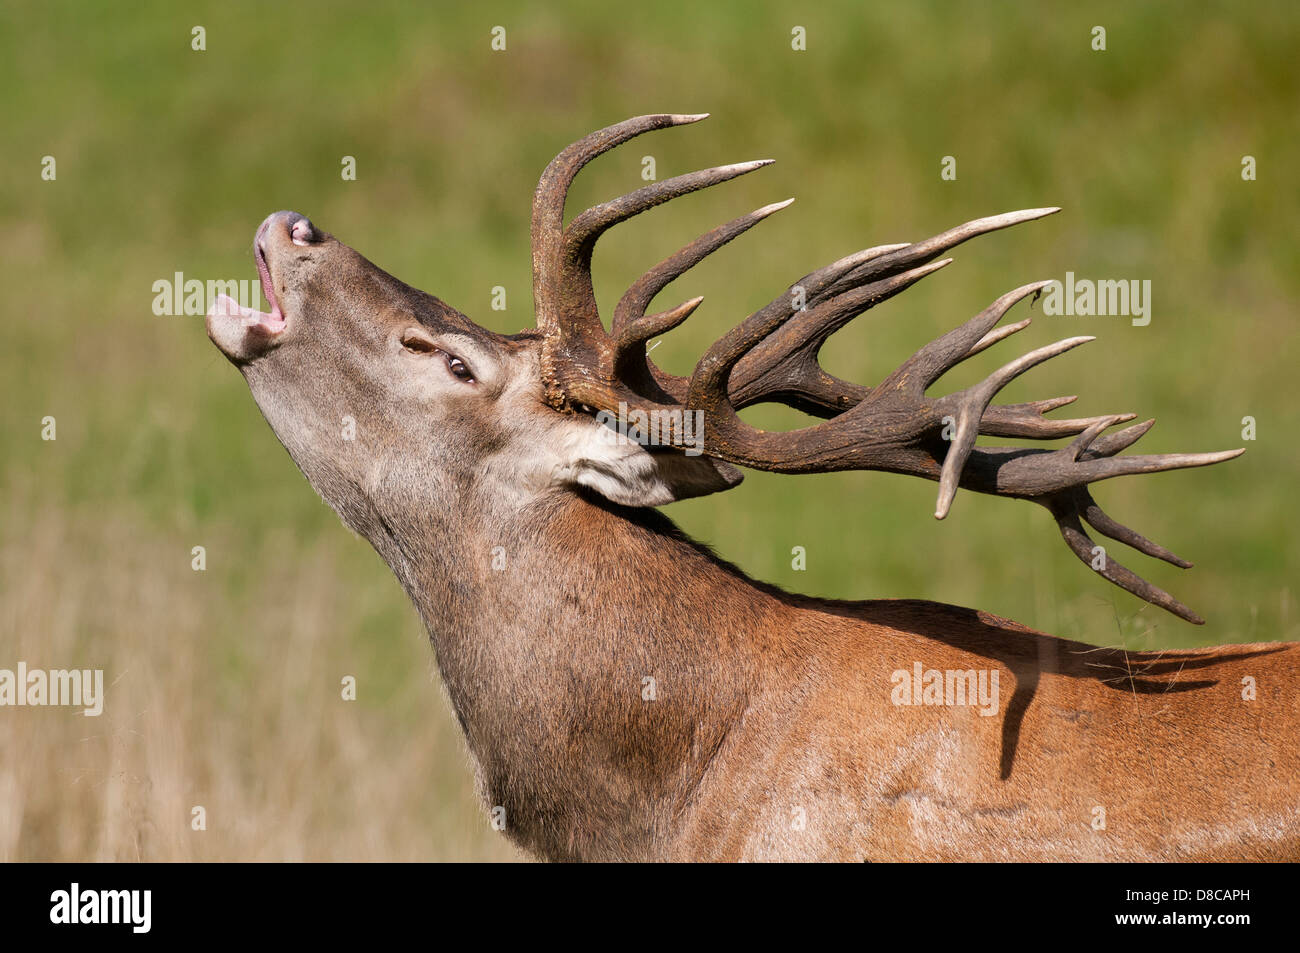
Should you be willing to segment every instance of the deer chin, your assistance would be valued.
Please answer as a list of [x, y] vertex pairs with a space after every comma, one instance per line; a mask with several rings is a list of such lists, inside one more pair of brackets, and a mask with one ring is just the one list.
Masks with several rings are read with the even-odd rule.
[[221, 294], [215, 300], [206, 317], [207, 335], [229, 360], [237, 364], [246, 363], [264, 355], [278, 345], [287, 326], [286, 319], [276, 304], [268, 314], [243, 306], [227, 295]]

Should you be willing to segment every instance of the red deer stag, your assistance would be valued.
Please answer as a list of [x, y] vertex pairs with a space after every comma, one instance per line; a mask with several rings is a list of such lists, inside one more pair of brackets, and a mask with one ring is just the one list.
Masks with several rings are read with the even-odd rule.
[[[1220, 463], [1241, 452], [1120, 456], [1151, 427], [1151, 420], [1106, 433], [1130, 414], [1059, 420], [1045, 416], [1074, 397], [995, 405], [995, 394], [1020, 373], [1091, 339], [1075, 336], [1014, 359], [976, 385], [939, 397], [926, 394], [947, 370], [1029, 324], [997, 325], [1007, 310], [1048, 283], [1028, 283], [923, 347], [874, 388], [837, 380], [817, 364], [822, 343], [851, 319], [949, 263], [942, 253], [975, 236], [1054, 213], [1049, 207], [976, 220], [920, 242], [871, 247], [809, 274], [711, 345], [687, 379], [667, 373], [647, 359], [646, 342], [685, 321], [701, 299], [648, 315], [647, 306], [670, 281], [786, 204], [769, 205], [708, 232], [643, 274], [617, 303], [608, 332], [597, 309], [590, 272], [593, 247], [604, 230], [660, 203], [753, 171], [765, 162], [723, 166], [657, 182], [562, 221], [567, 189], [585, 163], [637, 135], [704, 117], [652, 114], [605, 128], [564, 149], [542, 174], [531, 213], [536, 327], [508, 337], [485, 330], [440, 300], [395, 279], [293, 211], [273, 213], [257, 230], [254, 251], [270, 314], [220, 299], [208, 316], [208, 335], [242, 373], [268, 423], [315, 489], [387, 561], [424, 618], [486, 802], [521, 847], [548, 859], [1255, 859], [1300, 857], [1300, 766], [1293, 728], [1300, 716], [1300, 649], [1287, 643], [1134, 653], [1060, 640], [982, 612], [922, 601], [834, 601], [796, 595], [754, 581], [686, 537], [651, 507], [736, 486], [739, 466], [793, 474], [871, 468], [938, 481], [937, 517], [946, 516], [958, 487], [1044, 505], [1079, 558], [1095, 560], [1085, 527], [1182, 568], [1191, 565], [1101, 511], [1089, 487], [1104, 478]], [[767, 432], [745, 424], [736, 411], [761, 402], [780, 402], [823, 420], [792, 432]], [[1191, 623], [1202, 620], [1170, 595], [1108, 558], [1100, 576]], [[977, 435], [1072, 441], [1057, 448], [979, 446]], [[348, 417], [356, 437], [339, 438]]]

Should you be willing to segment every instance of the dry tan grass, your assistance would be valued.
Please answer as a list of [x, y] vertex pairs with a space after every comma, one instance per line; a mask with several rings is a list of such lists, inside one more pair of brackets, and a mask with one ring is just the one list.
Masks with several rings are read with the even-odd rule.
[[[107, 704], [98, 719], [66, 708], [11, 708], [0, 711], [0, 860], [505, 860], [519, 856], [488, 824], [474, 797], [462, 741], [431, 674], [431, 654], [413, 617], [382, 646], [358, 646], [349, 633], [359, 628], [355, 597], [368, 583], [346, 578], [327, 548], [309, 549], [307, 558], [277, 560], [258, 573], [247, 600], [232, 604], [221, 570], [192, 571], [186, 544], [142, 533], [120, 514], [78, 518], [54, 507], [34, 512], [10, 503], [0, 557], [0, 667], [104, 668]], [[344, 673], [358, 676], [358, 701], [342, 701], [339, 686]], [[207, 830], [191, 830], [193, 806], [207, 808]], [[395, 683], [383, 675], [384, 664], [399, 671]]]

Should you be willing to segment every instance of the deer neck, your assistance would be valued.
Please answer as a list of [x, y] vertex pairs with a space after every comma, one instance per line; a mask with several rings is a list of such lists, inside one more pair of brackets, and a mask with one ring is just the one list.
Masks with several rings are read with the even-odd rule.
[[[427, 625], [448, 694], [479, 767], [480, 785], [491, 809], [503, 808], [507, 829], [532, 849], [558, 857], [592, 850], [592, 837], [619, 851], [644, 846], [660, 815], [678, 808], [698, 782], [712, 754], [743, 711], [760, 675], [761, 633], [781, 630], [771, 622], [788, 608], [681, 534], [671, 522], [653, 511], [630, 511], [573, 493], [564, 493], [513, 511], [488, 498], [455, 510], [409, 507], [383, 517], [377, 547], [404, 584]], [[571, 843], [539, 841], [540, 831], [568, 831]]]

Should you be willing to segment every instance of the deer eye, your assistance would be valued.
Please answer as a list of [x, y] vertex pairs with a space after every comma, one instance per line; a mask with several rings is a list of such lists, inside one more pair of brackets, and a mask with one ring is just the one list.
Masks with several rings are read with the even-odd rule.
[[402, 335], [401, 342], [402, 346], [412, 353], [435, 356], [443, 359], [450, 373], [459, 380], [468, 383], [473, 383], [475, 378], [471, 370], [463, 360], [439, 347], [425, 334], [414, 330], [408, 330]]
[[474, 378], [468, 366], [459, 358], [453, 355], [444, 352], [450, 372], [460, 380], [467, 382], [473, 382]]

